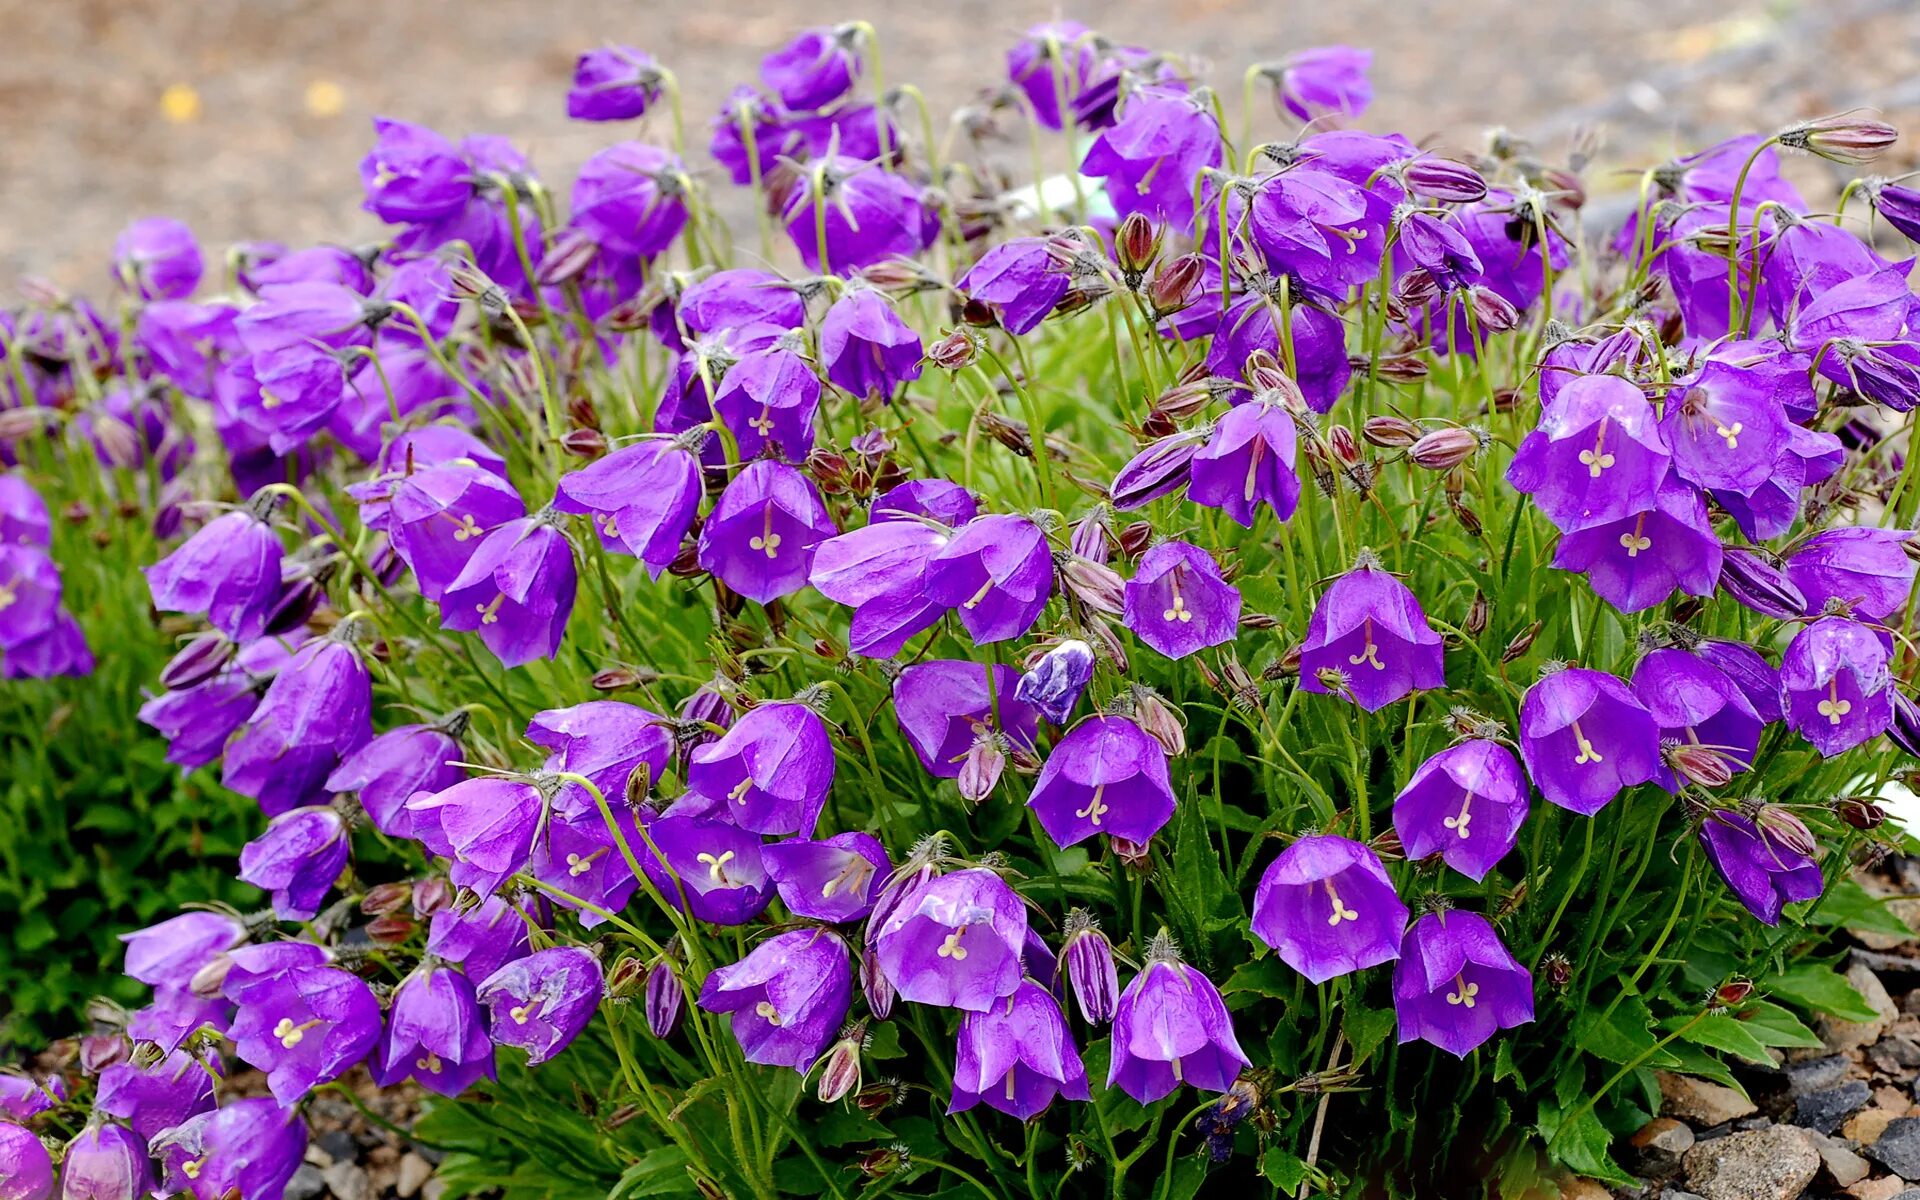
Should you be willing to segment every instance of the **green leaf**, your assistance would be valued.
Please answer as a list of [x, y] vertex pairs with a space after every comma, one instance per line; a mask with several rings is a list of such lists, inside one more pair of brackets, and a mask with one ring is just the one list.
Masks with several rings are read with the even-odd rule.
[[[1273, 954], [1263, 958], [1245, 962], [1231, 974], [1220, 989], [1224, 997], [1228, 997], [1229, 1007], [1243, 1007], [1256, 997], [1287, 998], [1294, 994], [1298, 977]], [[1235, 1004], [1232, 998], [1236, 996], [1245, 998], [1243, 1003]]]
[[1350, 1066], [1361, 1066], [1385, 1040], [1395, 1027], [1395, 1016], [1391, 1010], [1371, 1009], [1349, 1003], [1343, 1014], [1342, 1029], [1353, 1049], [1353, 1056]]
[[1539, 1127], [1547, 1142], [1548, 1151], [1552, 1158], [1577, 1174], [1615, 1185], [1628, 1186], [1635, 1182], [1611, 1158], [1607, 1150], [1613, 1137], [1590, 1109], [1578, 1109], [1578, 1115], [1568, 1120], [1556, 1106], [1543, 1103], [1539, 1111]]
[[1510, 1078], [1516, 1087], [1524, 1091], [1526, 1087], [1524, 1080], [1513, 1061], [1512, 1054], [1512, 1039], [1504, 1038], [1499, 1040], [1495, 1056], [1495, 1063], [1493, 1078], [1496, 1083]]
[[1767, 981], [1771, 991], [1808, 1009], [1827, 1013], [1849, 1021], [1874, 1021], [1879, 1015], [1843, 977], [1829, 966], [1820, 964], [1802, 964]]
[[1887, 934], [1900, 937], [1910, 937], [1916, 932], [1887, 906], [1887, 898], [1873, 896], [1851, 878], [1840, 880], [1830, 887], [1812, 923], [1816, 925]]
[[1787, 1009], [1768, 1001], [1757, 1001], [1749, 1004], [1739, 1015], [1739, 1019], [1757, 1041], [1766, 1046], [1781, 1048], [1818, 1048], [1824, 1044], [1819, 1037]]
[[1598, 1008], [1591, 1008], [1575, 1021], [1573, 1032], [1575, 1044], [1584, 1051], [1607, 1062], [1622, 1064], [1639, 1061], [1653, 1052], [1658, 1040], [1651, 1031], [1653, 1018], [1644, 1001], [1637, 997], [1628, 997], [1615, 1006], [1610, 1013]]
[[1310, 1176], [1313, 1170], [1305, 1161], [1278, 1145], [1271, 1145], [1261, 1159], [1261, 1172], [1282, 1194], [1292, 1195]]
[[636, 1200], [640, 1197], [684, 1194], [689, 1184], [686, 1172], [688, 1161], [686, 1153], [677, 1146], [668, 1145], [651, 1150], [623, 1172], [618, 1183], [607, 1195], [606, 1200]]
[[1751, 1062], [1771, 1066], [1772, 1062], [1765, 1043], [1761, 1042], [1745, 1024], [1730, 1014], [1714, 1013], [1694, 1019], [1674, 1017], [1664, 1026], [1670, 1030], [1685, 1029], [1680, 1035], [1682, 1040], [1722, 1051]]

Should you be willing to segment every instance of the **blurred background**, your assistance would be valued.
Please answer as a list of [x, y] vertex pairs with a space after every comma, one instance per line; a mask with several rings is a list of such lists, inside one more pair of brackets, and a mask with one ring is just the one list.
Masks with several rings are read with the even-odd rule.
[[[1637, 167], [1729, 135], [1844, 109], [1869, 106], [1912, 133], [1920, 130], [1920, 0], [1815, 0], [1772, 4], [1722, 0], [1486, 0], [1447, 4], [1393, 0], [1104, 0], [1075, 9], [1044, 0], [940, 0], [927, 4], [824, 7], [798, 0], [148, 0], [0, 0], [0, 290], [29, 273], [71, 287], [100, 288], [112, 235], [137, 215], [176, 215], [214, 245], [259, 236], [295, 243], [373, 239], [380, 227], [358, 208], [357, 168], [377, 113], [427, 123], [450, 135], [501, 133], [527, 148], [549, 183], [564, 187], [579, 161], [619, 134], [565, 119], [564, 92], [575, 54], [608, 39], [646, 47], [681, 78], [695, 162], [702, 162], [707, 120], [728, 90], [797, 27], [864, 16], [878, 26], [888, 82], [915, 81], [940, 115], [1003, 78], [1003, 49], [1027, 26], [1059, 14], [1083, 19], [1117, 41], [1200, 55], [1237, 118], [1243, 66], [1334, 41], [1372, 48], [1377, 101], [1363, 123], [1438, 146], [1478, 148], [1489, 128], [1506, 127], [1554, 151], [1577, 129], [1602, 131], [1605, 163]], [[1912, 169], [1917, 144], [1908, 140], [1889, 161], [1889, 174]], [[1597, 174], [1590, 186], [1626, 188], [1628, 178]]]

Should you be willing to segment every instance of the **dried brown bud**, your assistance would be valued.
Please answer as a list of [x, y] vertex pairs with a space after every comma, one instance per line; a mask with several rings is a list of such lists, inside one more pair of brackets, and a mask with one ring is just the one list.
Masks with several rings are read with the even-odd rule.
[[1116, 616], [1123, 615], [1125, 580], [1111, 568], [1080, 556], [1068, 554], [1063, 556], [1059, 568], [1060, 576], [1073, 596], [1081, 602], [1099, 611]]
[[1491, 604], [1485, 593], [1477, 590], [1462, 626], [1464, 632], [1476, 639], [1486, 630], [1490, 622]]
[[588, 428], [578, 428], [570, 431], [561, 438], [561, 446], [568, 454], [583, 458], [597, 458], [606, 452], [607, 442], [605, 436], [596, 429]]
[[590, 680], [590, 686], [600, 692], [613, 692], [635, 687], [644, 682], [640, 672], [628, 667], [614, 667], [597, 672]]
[[1169, 757], [1181, 757], [1187, 749], [1183, 723], [1179, 715], [1157, 692], [1145, 687], [1136, 687], [1133, 692], [1136, 723], [1159, 743]]
[[1109, 837], [1109, 845], [1118, 860], [1127, 870], [1136, 875], [1147, 876], [1152, 870], [1152, 861], [1149, 844], [1133, 842], [1119, 837]]
[[367, 891], [361, 899], [360, 909], [363, 914], [371, 916], [383, 915], [396, 912], [411, 903], [413, 885], [409, 882], [390, 882], [376, 885]]
[[1856, 830], [1869, 831], [1881, 826], [1885, 819], [1885, 810], [1871, 798], [1857, 796], [1841, 797], [1833, 802], [1833, 811], [1845, 823]]
[[389, 914], [374, 919], [365, 928], [369, 940], [379, 945], [397, 945], [406, 941], [413, 933], [417, 927], [416, 922], [410, 917], [399, 914]]
[[1137, 521], [1129, 524], [1121, 529], [1118, 536], [1119, 548], [1123, 557], [1132, 558], [1142, 554], [1151, 542], [1154, 534], [1153, 527], [1146, 521]]
[[1723, 983], [1714, 991], [1713, 998], [1715, 1003], [1722, 1006], [1731, 1007], [1741, 1004], [1751, 997], [1755, 989], [1752, 980], [1742, 977], [1736, 977]]
[[979, 345], [976, 335], [966, 328], [959, 328], [932, 344], [926, 351], [926, 358], [939, 367], [950, 371], [963, 369], [971, 365], [978, 357]]
[[1549, 987], [1557, 992], [1565, 990], [1571, 981], [1573, 973], [1571, 963], [1565, 955], [1556, 952], [1546, 955], [1541, 962], [1542, 970]]
[[1420, 439], [1422, 432], [1418, 425], [1407, 419], [1395, 416], [1368, 417], [1362, 428], [1362, 435], [1367, 442], [1382, 448], [1402, 448], [1410, 446]]
[[1113, 243], [1116, 260], [1131, 286], [1137, 286], [1138, 281], [1153, 264], [1159, 253], [1164, 232], [1143, 214], [1137, 212], [1128, 215], [1117, 228]]
[[1489, 289], [1475, 285], [1468, 290], [1470, 308], [1481, 334], [1509, 332], [1520, 324], [1520, 314], [1510, 301]]
[[1536, 620], [1512, 639], [1503, 651], [1500, 659], [1501, 663], [1511, 663], [1525, 656], [1530, 650], [1543, 628], [1544, 622]]
[[1484, 527], [1476, 512], [1459, 499], [1457, 494], [1450, 492], [1447, 498], [1449, 509], [1461, 526], [1470, 536], [1478, 537], [1484, 532]]
[[[1419, 383], [1429, 376], [1429, 365], [1424, 357], [1408, 353], [1382, 354], [1371, 368], [1380, 378], [1389, 382], [1406, 383]], [[1359, 368], [1362, 372], [1368, 369], [1364, 359]]]
[[572, 424], [580, 427], [596, 429], [600, 428], [600, 421], [596, 407], [590, 396], [584, 393], [577, 393], [568, 398], [567, 411]]

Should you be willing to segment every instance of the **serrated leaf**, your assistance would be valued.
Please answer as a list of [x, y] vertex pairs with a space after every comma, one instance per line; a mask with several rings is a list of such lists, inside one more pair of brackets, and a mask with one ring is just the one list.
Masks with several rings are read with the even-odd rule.
[[1887, 898], [1873, 896], [1852, 879], [1841, 879], [1832, 885], [1813, 920], [1815, 925], [1886, 934], [1898, 937], [1912, 937], [1915, 931], [1886, 905]]
[[1539, 1125], [1551, 1157], [1577, 1174], [1611, 1184], [1629, 1187], [1634, 1181], [1612, 1159], [1607, 1151], [1613, 1137], [1590, 1109], [1576, 1108], [1571, 1118], [1551, 1105], [1543, 1104], [1539, 1111]]
[[1768, 1001], [1758, 1001], [1749, 1004], [1739, 1013], [1739, 1018], [1755, 1039], [1765, 1046], [1780, 1048], [1818, 1048], [1824, 1044], [1814, 1032], [1787, 1009]]
[[1245, 1007], [1232, 1002], [1235, 995], [1274, 998], [1287, 998], [1294, 994], [1298, 976], [1273, 954], [1260, 959], [1245, 962], [1232, 973], [1220, 988], [1223, 997], [1228, 998], [1229, 1007]]
[[1675, 1017], [1665, 1024], [1670, 1031], [1683, 1030], [1679, 1036], [1684, 1041], [1712, 1048], [1755, 1063], [1772, 1066], [1772, 1059], [1766, 1048], [1742, 1022], [1730, 1014], [1712, 1013], [1693, 1019]]
[[1395, 1026], [1395, 1016], [1391, 1010], [1371, 1009], [1350, 1003], [1345, 1009], [1342, 1019], [1342, 1029], [1353, 1050], [1351, 1066], [1359, 1067], [1382, 1045]]
[[1774, 995], [1782, 996], [1803, 1007], [1854, 1021], [1874, 1021], [1879, 1015], [1840, 974], [1825, 964], [1803, 964], [1763, 982]]
[[1305, 1161], [1278, 1145], [1268, 1147], [1261, 1160], [1261, 1172], [1283, 1195], [1292, 1195], [1310, 1177], [1312, 1170]]
[[1591, 1008], [1575, 1021], [1573, 1032], [1575, 1044], [1584, 1051], [1607, 1062], [1622, 1064], [1638, 1061], [1653, 1052], [1658, 1040], [1651, 1030], [1653, 1018], [1644, 1001], [1637, 997], [1627, 997], [1609, 1011]]

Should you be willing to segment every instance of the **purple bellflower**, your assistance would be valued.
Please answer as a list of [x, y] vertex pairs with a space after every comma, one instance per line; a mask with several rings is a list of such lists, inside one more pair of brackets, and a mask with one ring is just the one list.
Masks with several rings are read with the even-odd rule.
[[567, 99], [567, 113], [570, 118], [584, 121], [605, 122], [638, 119], [659, 98], [663, 84], [661, 73], [652, 57], [637, 48], [610, 44], [583, 53], [578, 57]]
[[761, 943], [741, 961], [710, 973], [696, 1002], [706, 1011], [732, 1014], [732, 1030], [749, 1062], [809, 1071], [837, 1036], [850, 1008], [853, 981], [849, 947], [831, 931], [812, 929], [782, 933]]
[[333, 807], [317, 806], [293, 809], [271, 818], [264, 833], [242, 847], [239, 879], [271, 892], [273, 912], [284, 921], [308, 921], [318, 914], [326, 895], [348, 861], [351, 847], [346, 821]]
[[1175, 806], [1164, 748], [1131, 717], [1102, 715], [1089, 718], [1070, 729], [1049, 755], [1027, 803], [1055, 843], [1064, 848], [1099, 833], [1143, 845], [1171, 819]]
[[925, 587], [928, 599], [957, 610], [962, 624], [975, 643], [997, 642], [1024, 635], [1034, 625], [1051, 595], [1053, 586], [1053, 562], [1045, 533], [1025, 516], [993, 514], [977, 517], [956, 533], [926, 564]]
[[1594, 592], [1623, 612], [1640, 612], [1664, 602], [1676, 589], [1692, 596], [1712, 595], [1723, 565], [1723, 547], [1712, 528], [1701, 494], [1671, 475], [1653, 493], [1654, 506], [1618, 519], [1569, 531], [1560, 540], [1552, 563], [1555, 568], [1585, 573]]
[[915, 664], [902, 670], [892, 685], [895, 713], [903, 733], [928, 773], [937, 778], [957, 778], [970, 749], [983, 736], [1003, 735], [1021, 749], [1031, 751], [1037, 743], [1038, 715], [1034, 708], [1017, 697], [1018, 676], [1012, 666], [956, 660], [934, 660]]
[[1368, 74], [1372, 61], [1372, 52], [1342, 45], [1305, 49], [1289, 56], [1277, 68], [1276, 99], [1285, 109], [1303, 122], [1329, 115], [1359, 116], [1373, 100], [1373, 89]]
[[1177, 229], [1191, 228], [1195, 217], [1194, 180], [1203, 169], [1220, 167], [1223, 157], [1220, 134], [1211, 111], [1183, 91], [1149, 85], [1131, 90], [1121, 108], [1117, 122], [1102, 132], [1087, 151], [1080, 169], [1084, 176], [1102, 179], [1115, 210], [1122, 218], [1137, 213]]
[[988, 250], [958, 281], [956, 288], [971, 300], [990, 306], [1009, 335], [1021, 336], [1039, 326], [1071, 288], [1070, 276], [1054, 267], [1044, 238], [1013, 238]]
[[353, 642], [353, 623], [343, 623], [330, 636], [309, 640], [275, 676], [242, 732], [227, 746], [222, 777], [225, 786], [256, 799], [270, 816], [319, 800], [325, 781], [342, 759], [364, 745], [371, 737], [371, 679], [366, 665]]
[[[590, 701], [563, 709], [552, 709], [534, 714], [525, 733], [527, 740], [550, 751], [542, 770], [578, 774], [592, 781], [613, 808], [619, 808], [637, 772], [644, 772], [648, 792], [663, 776], [674, 752], [673, 736], [666, 718], [640, 707], [617, 701]], [[587, 790], [574, 783], [565, 784], [555, 796], [554, 811], [569, 817], [595, 812], [596, 806]]]
[[332, 966], [298, 967], [263, 979], [240, 992], [239, 1010], [229, 1034], [240, 1059], [267, 1073], [269, 1089], [282, 1105], [292, 1106], [321, 1084], [334, 1080], [368, 1056], [381, 1035], [380, 1005], [369, 985], [351, 973]]
[[190, 296], [200, 281], [204, 265], [201, 251], [189, 227], [171, 218], [146, 218], [134, 222], [116, 238], [112, 252], [112, 265], [116, 277], [126, 289], [144, 300], [177, 300]]
[[890, 398], [901, 385], [916, 380], [920, 376], [923, 351], [919, 335], [900, 318], [893, 305], [875, 288], [856, 284], [848, 287], [828, 310], [819, 327], [819, 353], [828, 381], [860, 400]]
[[160, 611], [207, 615], [210, 624], [238, 642], [260, 636], [268, 611], [279, 597], [283, 548], [279, 538], [265, 519], [264, 506], [252, 506], [223, 515], [206, 525], [165, 558], [145, 569], [154, 607]]
[[[1635, 668], [1631, 681], [1632, 689], [1653, 717], [1664, 747], [1671, 742], [1674, 751], [1695, 756], [1710, 756], [1732, 774], [1751, 769], [1763, 723], [1734, 681], [1710, 664], [1682, 649], [1660, 649], [1649, 652]], [[1655, 778], [1668, 790], [1678, 792], [1680, 781], [1666, 761]]]
[[1143, 1105], [1162, 1099], [1184, 1083], [1207, 1092], [1226, 1092], [1249, 1063], [1236, 1038], [1230, 1016], [1215, 986], [1199, 971], [1181, 961], [1169, 938], [1163, 933], [1150, 944], [1146, 965], [1120, 994], [1113, 1017], [1108, 1088], [1118, 1087]]
[[740, 595], [764, 604], [805, 587], [816, 547], [837, 532], [814, 482], [789, 465], [764, 458], [748, 465], [728, 484], [700, 532], [698, 564]]
[[490, 1034], [496, 1045], [516, 1046], [528, 1052], [530, 1065], [545, 1062], [566, 1047], [590, 1021], [606, 991], [601, 964], [588, 950], [575, 946], [553, 946], [506, 964], [485, 978], [476, 991], [476, 999], [487, 1014]]
[[1217, 421], [1204, 446], [1196, 451], [1190, 463], [1188, 497], [1195, 503], [1220, 510], [1245, 528], [1252, 528], [1259, 504], [1266, 503], [1280, 522], [1289, 519], [1299, 503], [1300, 485], [1296, 472], [1297, 430], [1293, 417], [1283, 406], [1258, 399], [1234, 406]]
[[1028, 978], [1009, 996], [981, 1012], [966, 1012], [961, 1021], [949, 1114], [965, 1111], [982, 1102], [1021, 1120], [1031, 1119], [1046, 1109], [1057, 1095], [1084, 1102], [1090, 1095], [1085, 1070], [1057, 999], [1039, 984]]
[[1613, 375], [1588, 375], [1566, 382], [1543, 413], [1540, 426], [1523, 440], [1508, 470], [1506, 479], [1518, 490], [1529, 495], [1553, 524], [1566, 533], [1621, 520], [1644, 508], [1666, 474], [1672, 454], [1645, 396], [1632, 383]]
[[1660, 770], [1659, 730], [1651, 714], [1620, 680], [1605, 672], [1569, 667], [1545, 675], [1526, 692], [1521, 711], [1521, 753], [1534, 784], [1550, 802], [1583, 815], [1593, 815], [1626, 788], [1656, 778]]
[[427, 467], [404, 477], [390, 495], [387, 526], [395, 551], [413, 572], [422, 595], [430, 600], [440, 601], [473, 558], [489, 532], [525, 517], [527, 510], [517, 491], [497, 472], [471, 462], [456, 460]]
[[1143, 554], [1133, 579], [1126, 584], [1124, 622], [1145, 644], [1170, 658], [1183, 658], [1205, 648], [1231, 642], [1237, 634], [1242, 601], [1238, 590], [1226, 582], [1212, 554], [1187, 542], [1171, 541], [1157, 544]]
[[1394, 802], [1393, 822], [1407, 858], [1415, 860], [1438, 854], [1449, 867], [1476, 881], [1483, 879], [1514, 846], [1529, 809], [1527, 778], [1512, 751], [1496, 741], [1476, 739], [1462, 742], [1430, 757], [1417, 768]]
[[88, 1124], [66, 1147], [61, 1170], [61, 1200], [143, 1200], [153, 1193], [154, 1182], [151, 1162], [145, 1142], [130, 1129], [117, 1124], [96, 1122]]
[[1252, 916], [1252, 931], [1290, 966], [1316, 984], [1397, 958], [1409, 915], [1374, 851], [1343, 836], [1305, 836], [1294, 842], [1268, 867], [1257, 888]]
[[797, 917], [843, 924], [862, 920], [870, 913], [893, 869], [883, 846], [873, 836], [853, 830], [819, 841], [796, 839], [768, 845], [762, 853], [766, 869], [788, 911]]
[[705, 800], [713, 814], [758, 834], [811, 836], [834, 778], [834, 748], [825, 722], [806, 701], [764, 703], [747, 712], [717, 740], [694, 749], [687, 778], [689, 792]]
[[1412, 592], [1369, 555], [1364, 555], [1355, 569], [1333, 580], [1316, 605], [1301, 653], [1301, 687], [1310, 692], [1345, 695], [1371, 713], [1417, 690], [1444, 686], [1444, 647]]
[[1878, 622], [1887, 622], [1906, 607], [1912, 596], [1917, 565], [1904, 549], [1912, 533], [1869, 526], [1852, 526], [1824, 530], [1802, 543], [1785, 565], [1788, 577], [1807, 599], [1806, 611], [1818, 613], [1832, 600], [1843, 601], [1855, 616]]
[[702, 492], [700, 464], [696, 449], [680, 439], [652, 438], [621, 448], [586, 467], [561, 477], [554, 506], [562, 511], [591, 514], [595, 530], [605, 547], [640, 558], [656, 580], [674, 562], [695, 517]]
[[557, 654], [576, 597], [577, 575], [573, 547], [559, 524], [561, 516], [552, 510], [508, 522], [487, 533], [441, 599], [442, 623], [445, 629], [474, 633], [509, 668]]
[[1805, 738], [1824, 757], [1831, 757], [1868, 741], [1889, 729], [1893, 716], [1892, 687], [1887, 646], [1871, 628], [1842, 617], [1829, 615], [1804, 626], [1795, 636], [1783, 655], [1780, 670], [1781, 704], [1786, 723]]
[[879, 969], [899, 997], [912, 1002], [980, 1012], [1016, 992], [1022, 976], [1022, 955], [1028, 928], [1024, 901], [992, 870], [973, 867], [905, 886], [883, 913], [875, 912], [878, 928], [870, 926], [870, 941]]
[[466, 728], [467, 715], [463, 712], [435, 725], [415, 724], [396, 727], [378, 735], [340, 761], [324, 782], [325, 791], [337, 794], [354, 794], [374, 827], [390, 837], [410, 837], [413, 819], [404, 804], [414, 793], [438, 793], [463, 780], [465, 771], [456, 764], [465, 758], [459, 736]]
[[765, 865], [761, 837], [724, 819], [674, 814], [671, 810], [644, 827], [645, 837], [659, 852], [642, 856], [643, 870], [670, 902], [679, 902], [692, 917], [719, 925], [742, 925], [760, 915], [776, 892]]
[[1716, 809], [1703, 820], [1699, 830], [1700, 844], [1714, 868], [1736, 898], [1758, 920], [1767, 925], [1777, 925], [1784, 903], [1811, 900], [1821, 895], [1824, 885], [1821, 870], [1814, 859], [1778, 836], [1771, 827], [1734, 810]]
[[1032, 707], [1053, 725], [1065, 726], [1086, 687], [1093, 677], [1096, 662], [1092, 646], [1076, 639], [1067, 639], [1045, 653], [1020, 677], [1014, 688], [1014, 699]]
[[1400, 1044], [1422, 1039], [1461, 1059], [1501, 1030], [1532, 1022], [1534, 1011], [1532, 977], [1501, 942], [1491, 924], [1480, 914], [1456, 910], [1426, 914], [1411, 925], [1394, 971], [1393, 992]]
[[493, 1049], [472, 983], [456, 969], [428, 961], [403, 980], [394, 993], [386, 1034], [372, 1061], [374, 1081], [385, 1088], [409, 1079], [438, 1094], [452, 1098], [480, 1079], [495, 1077]]

